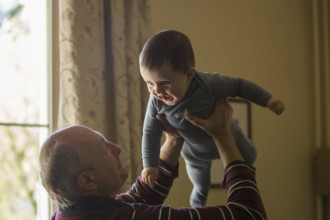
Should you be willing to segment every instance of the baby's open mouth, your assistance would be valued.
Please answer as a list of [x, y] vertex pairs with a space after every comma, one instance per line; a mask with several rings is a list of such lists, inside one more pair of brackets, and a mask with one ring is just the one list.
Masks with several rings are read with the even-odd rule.
[[167, 104], [169, 104], [174, 101], [174, 97], [166, 93], [159, 94], [159, 95], [155, 93], [153, 95], [158, 99], [166, 103]]
[[162, 98], [166, 101], [172, 101], [173, 99], [173, 97], [167, 94], [165, 94], [165, 96], [164, 94]]

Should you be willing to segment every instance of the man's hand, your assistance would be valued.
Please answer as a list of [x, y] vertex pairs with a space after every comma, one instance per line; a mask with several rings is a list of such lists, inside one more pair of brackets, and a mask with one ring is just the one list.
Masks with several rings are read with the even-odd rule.
[[230, 134], [230, 121], [232, 117], [233, 111], [233, 109], [226, 99], [218, 99], [215, 105], [215, 108], [212, 114], [208, 119], [204, 120], [192, 115], [186, 116], [187, 117], [185, 118], [193, 124], [199, 127], [211, 136], [214, 137], [225, 135], [229, 132]]
[[218, 99], [215, 105], [215, 108], [212, 114], [209, 118], [205, 120], [199, 118], [195, 116], [188, 116], [185, 118], [193, 124], [199, 127], [212, 136], [216, 144], [220, 154], [224, 167], [226, 167], [230, 162], [238, 160], [242, 161], [243, 159], [237, 147], [234, 139], [230, 131], [230, 121], [232, 117], [233, 110], [231, 106], [226, 99]]
[[284, 105], [279, 99], [272, 97], [268, 100], [268, 101], [266, 105], [266, 107], [270, 109], [272, 111], [278, 115], [279, 115], [285, 110], [285, 106]]
[[175, 128], [170, 125], [164, 116], [165, 115], [157, 114], [156, 117], [161, 123], [162, 125], [167, 139], [170, 138], [180, 138], [178, 139], [182, 138]]
[[154, 184], [158, 176], [159, 169], [155, 167], [146, 167], [148, 168], [144, 168], [142, 172], [142, 178], [143, 182], [151, 186], [154, 186]]

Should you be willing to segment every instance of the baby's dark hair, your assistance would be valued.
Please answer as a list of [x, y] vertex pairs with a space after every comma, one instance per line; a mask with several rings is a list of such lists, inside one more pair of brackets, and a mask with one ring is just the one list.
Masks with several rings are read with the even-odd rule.
[[159, 32], [150, 38], [145, 44], [140, 54], [139, 59], [140, 65], [145, 67], [151, 70], [158, 69], [165, 63], [169, 63], [174, 71], [181, 71], [185, 72], [191, 67], [195, 67], [195, 61], [194, 54], [191, 43], [188, 37], [182, 33], [172, 30], [164, 30]]

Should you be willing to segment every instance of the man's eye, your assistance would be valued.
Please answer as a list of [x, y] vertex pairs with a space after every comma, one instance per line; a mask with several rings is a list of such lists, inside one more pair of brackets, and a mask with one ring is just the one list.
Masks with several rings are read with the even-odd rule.
[[153, 83], [151, 82], [147, 82], [145, 83], [149, 86], [153, 86]]

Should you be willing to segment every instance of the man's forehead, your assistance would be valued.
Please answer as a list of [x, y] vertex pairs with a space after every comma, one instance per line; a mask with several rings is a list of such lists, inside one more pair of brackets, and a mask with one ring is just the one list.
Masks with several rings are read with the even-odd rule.
[[71, 126], [63, 128], [56, 132], [59, 134], [67, 135], [71, 135], [83, 133], [91, 133], [96, 132], [91, 129], [87, 127], [79, 125], [75, 125], [77, 126]]
[[77, 142], [86, 142], [93, 141], [93, 139], [99, 137], [99, 136], [103, 137], [100, 133], [93, 130], [89, 128], [82, 126], [70, 126], [72, 127], [67, 127], [57, 131], [54, 133], [53, 134], [51, 139], [56, 140], [54, 141], [68, 142], [72, 142], [70, 141]]

